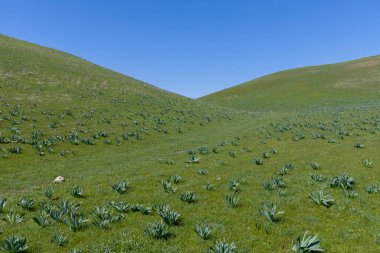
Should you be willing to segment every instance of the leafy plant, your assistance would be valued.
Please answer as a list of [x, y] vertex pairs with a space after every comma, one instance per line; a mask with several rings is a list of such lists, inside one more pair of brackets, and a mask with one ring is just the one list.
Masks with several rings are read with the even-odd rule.
[[283, 168], [284, 168], [290, 171], [290, 170], [294, 169], [294, 167], [292, 163], [290, 162], [285, 163], [282, 167]]
[[106, 207], [95, 207], [92, 212], [96, 217], [102, 220], [110, 219], [111, 217], [111, 215], [109, 209]]
[[2, 251], [8, 253], [17, 253], [26, 252], [26, 251], [28, 248], [27, 243], [27, 239], [24, 237], [16, 235], [13, 235], [1, 242], [0, 247], [0, 251]]
[[66, 242], [67, 242], [67, 238], [64, 234], [60, 234], [56, 233], [57, 234], [53, 234], [50, 240], [52, 240], [50, 241], [58, 246], [63, 247]]
[[53, 187], [49, 187], [45, 189], [44, 193], [46, 197], [50, 200], [52, 200], [54, 196], [55, 192], [55, 188]]
[[156, 213], [160, 215], [161, 212], [165, 212], [166, 210], [170, 209], [170, 206], [166, 204], [155, 204], [153, 208], [158, 212]]
[[24, 219], [24, 214], [22, 213], [15, 213], [13, 209], [10, 209], [9, 213], [4, 217], [2, 219], [6, 222], [11, 225], [13, 225], [21, 223]]
[[225, 198], [225, 202], [226, 200], [227, 206], [228, 206], [232, 208], [233, 208], [237, 207], [240, 199], [239, 198], [237, 194], [233, 194], [235, 195], [227, 195]]
[[63, 218], [64, 212], [65, 211], [61, 209], [57, 210], [54, 210], [54, 209], [50, 211], [50, 217], [54, 220], [62, 223], [63, 222], [64, 222]]
[[224, 146], [228, 145], [228, 142], [224, 140], [225, 141], [221, 141], [218, 145], [220, 146]]
[[307, 236], [308, 232], [306, 232], [301, 239], [301, 237], [298, 237], [292, 248], [293, 252], [300, 253], [311, 253], [324, 252], [320, 245], [320, 240], [318, 236], [314, 234], [310, 235], [312, 236]]
[[209, 151], [207, 147], [203, 146], [201, 146], [198, 150], [201, 155], [205, 155], [209, 153]]
[[366, 192], [371, 194], [374, 193], [378, 193], [378, 187], [375, 185], [367, 185], [366, 187], [365, 185], [365, 190]]
[[374, 166], [374, 164], [372, 160], [366, 159], [365, 159], [363, 163], [364, 167], [369, 168], [373, 168]]
[[7, 202], [7, 199], [5, 198], [0, 198], [0, 212], [1, 214], [4, 210]]
[[202, 223], [204, 224], [196, 224], [194, 228], [195, 232], [204, 240], [206, 240], [210, 239], [212, 230], [212, 227], [206, 223]]
[[236, 139], [235, 141], [231, 141], [231, 144], [234, 146], [239, 146], [239, 143]]
[[101, 229], [107, 229], [111, 223], [111, 221], [107, 219], [101, 220], [103, 219], [97, 219], [99, 220], [94, 220], [92, 223], [97, 227]]
[[112, 202], [110, 202], [111, 206], [115, 208], [118, 212], [124, 213], [128, 212], [131, 208], [131, 205], [125, 202], [121, 201], [122, 202], [116, 202], [118, 203]]
[[24, 209], [29, 210], [33, 210], [34, 208], [34, 204], [35, 204], [33, 199], [26, 198], [22, 198], [18, 201], [17, 205], [23, 208]]
[[68, 215], [69, 216], [65, 219], [65, 223], [70, 227], [72, 231], [76, 232], [83, 229], [85, 225], [88, 221], [89, 220], [85, 218], [83, 214], [72, 213]]
[[190, 149], [185, 152], [190, 155], [195, 155], [196, 153], [196, 151], [192, 149]]
[[317, 204], [322, 205], [329, 208], [330, 207], [335, 203], [335, 201], [331, 196], [326, 194], [321, 190], [317, 192], [313, 192], [308, 196]]
[[354, 190], [350, 189], [344, 189], [344, 196], [347, 198], [354, 198], [358, 197], [358, 193]]
[[8, 151], [13, 154], [21, 154], [23, 150], [24, 149], [20, 146], [14, 146], [10, 148], [9, 147]]
[[189, 157], [189, 162], [192, 163], [199, 163], [200, 161], [200, 159], [194, 155], [193, 155]]
[[219, 148], [216, 146], [212, 148], [213, 153], [217, 154], [218, 152], [219, 154]]
[[152, 208], [144, 206], [145, 205], [139, 204], [134, 204], [132, 205], [131, 206], [131, 210], [135, 212], [139, 212], [145, 215], [147, 215], [151, 214], [152, 210]]
[[80, 204], [76, 204], [67, 200], [63, 200], [65, 201], [60, 201], [57, 206], [58, 208], [58, 209], [67, 214], [74, 213], [75, 213], [79, 210], [80, 206]]
[[315, 170], [319, 169], [320, 168], [320, 164], [317, 162], [314, 161], [310, 163], [310, 167]]
[[[110, 223], [114, 223], [119, 221], [123, 219], [124, 217], [125, 219], [124, 215], [120, 214], [115, 215], [111, 214], [110, 219], [109, 217]], [[151, 208], [149, 212], [150, 214], [151, 212]]]
[[354, 147], [362, 149], [365, 147], [364, 144], [360, 143], [356, 143], [354, 146]]
[[285, 188], [285, 179], [284, 181], [283, 177], [275, 177], [271, 179], [273, 180], [265, 181], [262, 184], [265, 190], [273, 190], [277, 188]]
[[327, 178], [319, 174], [314, 173], [310, 175], [313, 181], [316, 182], [324, 182], [326, 179]]
[[174, 163], [174, 161], [170, 159], [168, 159], [167, 161], [166, 159], [166, 164], [169, 165], [173, 165]]
[[206, 182], [208, 183], [204, 186], [203, 187], [210, 191], [215, 189], [215, 186], [209, 182]]
[[180, 222], [180, 213], [176, 211], [170, 209], [170, 207], [166, 205], [162, 205], [158, 210], [159, 215], [162, 217], [164, 222], [169, 225], [178, 225]]
[[284, 188], [285, 186], [285, 179], [284, 181], [283, 177], [275, 177], [272, 179], [272, 183], [275, 187], [280, 188]]
[[233, 158], [236, 158], [237, 156], [237, 151], [228, 151], [229, 156]]
[[249, 153], [253, 152], [252, 148], [245, 146], [244, 145], [243, 149], [245, 152], [249, 152]]
[[170, 175], [169, 181], [176, 184], [182, 182], [183, 180], [183, 178], [179, 175], [175, 174], [171, 176]]
[[156, 239], [167, 239], [170, 235], [169, 231], [167, 226], [162, 222], [158, 223], [156, 222], [148, 225], [145, 229], [145, 233], [150, 236]]
[[241, 181], [237, 180], [233, 179], [235, 180], [230, 180], [228, 184], [228, 186], [230, 190], [235, 192], [239, 192], [241, 191], [240, 186], [240, 182]]
[[274, 154], [278, 154], [278, 150], [275, 148], [274, 148], [270, 151]]
[[281, 189], [277, 189], [277, 191], [276, 192], [279, 197], [283, 197], [286, 196], [286, 191]]
[[259, 209], [259, 213], [270, 222], [277, 222], [281, 220], [283, 215], [286, 212], [282, 211], [277, 211], [277, 205], [273, 203], [263, 203], [261, 208]]
[[285, 167], [281, 167], [278, 171], [278, 174], [282, 176], [283, 176], [289, 173], [290, 171], [291, 170]]
[[239, 192], [241, 191], [240, 186], [242, 184], [245, 182], [245, 178], [243, 177], [238, 177], [240, 178], [233, 179], [229, 181], [228, 185], [230, 190], [235, 192]]
[[355, 178], [352, 177], [345, 173], [342, 173], [342, 174], [338, 176], [334, 176], [331, 181], [330, 186], [333, 187], [340, 187], [344, 189], [352, 189], [354, 185], [356, 182]]
[[41, 212], [41, 213], [33, 217], [33, 219], [37, 224], [43, 228], [47, 227], [47, 226], [51, 225], [51, 223], [49, 219], [47, 218], [49, 217], [45, 212]]
[[176, 188], [172, 186], [172, 185], [171, 181], [163, 181], [165, 180], [161, 181], [161, 183], [165, 192], [170, 193], [174, 193], [176, 190]]
[[113, 190], [114, 190], [120, 194], [122, 194], [126, 193], [129, 188], [129, 182], [125, 180], [120, 182], [113, 184], [115, 185], [112, 185]]
[[85, 144], [88, 145], [94, 145], [95, 143], [95, 142], [94, 138], [81, 138], [80, 141]]
[[262, 184], [265, 190], [271, 190], [275, 189], [276, 186], [273, 184], [273, 181], [264, 181]]
[[208, 170], [200, 169], [200, 171], [199, 169], [197, 173], [200, 175], [207, 175], [208, 174]]
[[255, 164], [258, 165], [263, 165], [264, 163], [263, 159], [261, 158], [255, 158]]
[[225, 241], [219, 240], [213, 243], [215, 244], [211, 246], [209, 252], [212, 253], [234, 253], [237, 248], [234, 242], [230, 243], [226, 243]]
[[182, 193], [181, 192], [180, 198], [181, 200], [186, 202], [189, 203], [195, 203], [197, 199], [197, 196], [195, 192], [190, 191], [186, 191]]
[[73, 186], [70, 190], [70, 194], [75, 197], [79, 197], [80, 198], [84, 196], [83, 193], [84, 192], [83, 188], [77, 185]]

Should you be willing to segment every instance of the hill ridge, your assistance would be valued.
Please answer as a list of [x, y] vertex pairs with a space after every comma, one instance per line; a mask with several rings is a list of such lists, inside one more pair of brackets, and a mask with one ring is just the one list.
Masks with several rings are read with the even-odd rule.
[[[363, 58], [337, 63], [288, 69], [266, 75], [202, 97], [199, 100], [240, 109], [257, 110], [293, 110], [309, 108], [316, 108], [319, 106], [341, 106], [349, 104], [350, 100], [356, 104], [366, 103], [378, 98], [379, 85], [380, 81], [380, 55], [376, 55]], [[333, 96], [344, 100], [333, 102], [329, 101]], [[288, 97], [294, 99], [294, 104], [287, 102]], [[329, 94], [334, 92], [334, 96]]]

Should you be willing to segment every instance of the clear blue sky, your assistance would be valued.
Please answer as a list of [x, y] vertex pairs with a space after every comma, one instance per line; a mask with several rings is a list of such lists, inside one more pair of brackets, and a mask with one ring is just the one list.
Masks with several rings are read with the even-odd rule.
[[380, 0], [262, 0], [258, 1], [228, 0], [114, 0], [101, 1], [93, 0], [2, 0], [0, 4], [0, 33], [71, 53], [95, 63], [177, 93], [193, 98], [208, 94], [275, 71], [302, 66], [338, 62], [372, 55], [380, 54]]

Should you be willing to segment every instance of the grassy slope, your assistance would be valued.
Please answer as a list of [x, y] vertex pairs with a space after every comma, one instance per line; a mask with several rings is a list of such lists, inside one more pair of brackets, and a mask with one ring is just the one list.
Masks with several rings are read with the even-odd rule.
[[[33, 132], [40, 131], [44, 135], [36, 139], [41, 142], [46, 141], [55, 136], [67, 137], [72, 132], [78, 135], [77, 139], [90, 138], [103, 142], [103, 140], [119, 144], [127, 137], [132, 141], [141, 139], [145, 137], [152, 140], [169, 133], [173, 134], [206, 125], [214, 120], [223, 121], [230, 119], [231, 113], [211, 106], [206, 107], [202, 104], [181, 96], [167, 92], [142, 82], [111, 71], [64, 53], [17, 40], [0, 35], [0, 102], [2, 106], [0, 110], [2, 134], [4, 138], [13, 139], [14, 135], [19, 139], [25, 140], [17, 143], [27, 142], [38, 152], [46, 154], [50, 146], [43, 144], [41, 148], [31, 140]], [[97, 133], [104, 131], [109, 135], [105, 138], [98, 138]], [[60, 145], [54, 145], [59, 152]]]
[[[289, 252], [292, 242], [306, 231], [318, 234], [322, 239], [322, 247], [329, 252], [380, 252], [380, 219], [376, 211], [379, 207], [378, 194], [367, 194], [363, 186], [377, 184], [380, 146], [378, 137], [380, 117], [378, 109], [367, 105], [356, 108], [339, 107], [329, 112], [318, 110], [300, 114], [291, 111], [260, 114], [240, 114], [228, 109], [222, 109], [174, 95], [67, 55], [5, 37], [0, 37], [0, 53], [9, 56], [0, 58], [0, 85], [1, 93], [0, 136], [12, 139], [12, 143], [0, 144], [0, 150], [9, 157], [0, 160], [0, 196], [9, 199], [1, 219], [13, 208], [18, 212], [25, 212], [25, 222], [12, 226], [0, 220], [0, 241], [12, 234], [25, 235], [30, 246], [30, 252], [68, 252], [75, 247], [91, 252], [104, 252], [108, 249], [117, 252], [205, 252], [217, 238], [236, 243], [239, 252]], [[172, 235], [168, 240], [155, 240], [143, 233], [145, 228], [150, 222], [162, 220], [154, 211], [150, 216], [132, 212], [125, 214], [125, 219], [106, 230], [99, 229], [90, 223], [96, 219], [91, 213], [94, 207], [121, 200], [131, 203], [140, 203], [151, 207], [155, 204], [166, 203], [182, 214], [181, 225], [169, 227]], [[66, 224], [56, 223], [46, 228], [39, 227], [32, 219], [40, 211], [40, 203], [46, 199], [43, 192], [57, 174], [65, 176], [68, 182], [56, 186], [56, 199], [52, 201], [53, 206], [65, 198], [79, 204], [90, 221], [84, 231], [72, 232]], [[343, 189], [329, 187], [331, 177], [346, 171], [358, 180], [355, 189], [359, 195], [356, 199], [345, 196]], [[280, 196], [277, 190], [268, 191], [263, 188], [262, 183], [276, 176], [279, 168], [290, 161], [295, 168], [284, 177], [286, 184], [284, 196]], [[282, 222], [270, 224], [267, 233], [264, 228], [266, 221], [259, 213], [260, 204], [265, 201], [274, 202], [285, 214]], [[238, 208], [227, 208], [224, 197], [234, 193], [228, 189], [228, 181], [240, 177], [247, 178], [238, 195], [240, 199]], [[322, 188], [337, 200], [330, 209], [314, 204], [307, 195]], [[165, 193], [160, 181], [176, 173], [183, 177], [184, 181], [176, 185], [176, 193]], [[194, 225], [206, 221], [214, 227], [211, 240], [201, 240], [194, 231]], [[94, 138], [95, 145], [73, 144], [66, 139], [70, 132], [77, 132], [80, 138]], [[111, 189], [111, 184], [126, 179], [132, 186], [126, 195], [120, 195]], [[20, 197], [30, 197], [36, 201], [36, 210], [26, 211], [16, 205]], [[68, 236], [68, 243], [63, 248], [50, 243], [50, 237], [57, 231]], [[194, 204], [186, 204], [178, 196], [185, 190], [195, 191], [199, 200]], [[85, 198], [73, 198], [68, 191], [74, 184], [84, 187]], [[187, 149], [192, 149], [200, 159], [200, 163], [189, 163]], [[328, 178], [322, 183], [312, 182], [310, 173], [318, 173]], [[254, 159], [268, 151], [270, 155], [261, 166], [255, 165]], [[56, 135], [62, 136], [64, 140], [50, 146], [45, 141]], [[37, 130], [45, 133], [35, 139], [42, 147], [32, 144], [32, 132]], [[22, 154], [12, 154], [8, 150], [14, 146], [24, 147]], [[363, 166], [363, 159], [371, 159], [376, 166], [370, 169]], [[310, 161], [318, 161], [322, 167], [314, 172], [310, 167]], [[209, 154], [201, 155], [198, 150], [202, 144], [210, 150]], [[214, 184], [216, 189], [209, 191], [204, 188], [207, 182]], [[108, 137], [95, 136], [103, 129], [108, 133]], [[208, 175], [198, 175], [199, 168], [208, 170]], [[364, 149], [353, 148], [356, 143], [366, 144]], [[132, 133], [127, 140], [118, 140], [126, 133]], [[27, 143], [22, 143], [14, 134], [25, 138]], [[71, 151], [64, 156], [60, 155], [61, 150]], [[230, 156], [231, 151], [236, 151], [236, 159]], [[110, 140], [111, 144], [104, 144], [104, 140]], [[337, 143], [327, 143], [334, 138]], [[217, 146], [218, 152], [210, 151]], [[275, 147], [277, 154], [270, 153]], [[17, 135], [14, 128], [21, 132]]]
[[339, 106], [346, 106], [352, 104], [365, 104], [380, 100], [380, 55], [342, 63], [309, 67], [300, 68], [283, 71], [265, 76], [200, 98], [200, 100], [246, 110], [261, 110], [265, 111], [272, 110], [279, 111], [306, 109], [329, 108]]

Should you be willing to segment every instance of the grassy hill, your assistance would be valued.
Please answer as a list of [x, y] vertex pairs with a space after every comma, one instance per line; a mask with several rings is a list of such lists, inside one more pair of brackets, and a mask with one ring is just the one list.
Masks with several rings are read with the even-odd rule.
[[[298, 252], [291, 249], [307, 230], [321, 239], [320, 246], [328, 252], [380, 252], [379, 182], [378, 184], [380, 114], [376, 95], [365, 93], [363, 89], [345, 88], [347, 97], [337, 102], [335, 92], [325, 100], [330, 107], [314, 102], [303, 111], [299, 107], [304, 98], [297, 96], [298, 105], [287, 97], [282, 102], [287, 106], [284, 110], [279, 104], [262, 101], [251, 108], [231, 106], [255, 111], [246, 112], [202, 101], [188, 99], [100, 67], [65, 53], [24, 42], [0, 35], [0, 251], [13, 252], [4, 248], [6, 241], [11, 243], [13, 236], [26, 239], [27, 252], [141, 252], [206, 252], [210, 253], [225, 252], [216, 248], [231, 248], [230, 252]], [[376, 90], [376, 83], [368, 82], [367, 66], [362, 73], [357, 70], [359, 82]], [[275, 102], [284, 93], [292, 93], [283, 86], [283, 92], [268, 98]], [[53, 184], [53, 179], [60, 175], [67, 179], [63, 184]], [[305, 83], [314, 83], [305, 74]], [[268, 97], [270, 93], [263, 88], [263, 95]], [[289, 80], [288, 89], [293, 89]], [[269, 112], [259, 113], [255, 109]]]
[[[71, 55], [4, 36], [0, 36], [0, 101], [1, 105], [0, 114], [0, 142], [16, 148], [28, 152], [28, 145], [41, 155], [62, 151], [57, 148], [69, 143], [77, 145], [82, 144], [92, 145], [98, 142], [119, 145], [128, 140], [133, 142], [144, 138], [155, 139], [159, 136], [176, 133], [182, 133], [188, 130], [204, 126], [214, 120], [224, 121], [230, 119], [232, 114], [227, 110], [209, 106], [163, 90], [148, 84], [103, 68]], [[8, 155], [4, 148], [0, 155]]]
[[200, 100], [235, 108], [246, 110], [275, 111], [301, 110], [331, 108], [362, 104], [371, 104], [380, 100], [380, 56], [375, 56], [357, 60], [335, 64], [307, 67], [287, 70], [265, 76], [200, 98]]

